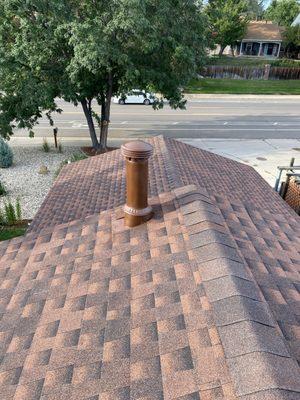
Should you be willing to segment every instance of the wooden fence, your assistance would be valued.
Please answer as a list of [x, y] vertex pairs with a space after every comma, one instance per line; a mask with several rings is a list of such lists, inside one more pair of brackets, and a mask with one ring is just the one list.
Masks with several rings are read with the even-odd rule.
[[283, 80], [295, 80], [300, 79], [300, 67], [274, 67], [269, 64], [261, 67], [233, 66], [207, 66], [202, 69], [201, 73], [204, 77], [215, 78], [242, 79], [246, 79]]

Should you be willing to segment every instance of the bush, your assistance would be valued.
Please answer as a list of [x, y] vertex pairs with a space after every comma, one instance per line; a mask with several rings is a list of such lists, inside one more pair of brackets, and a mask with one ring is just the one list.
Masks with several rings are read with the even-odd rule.
[[19, 198], [18, 198], [16, 202], [16, 213], [17, 221], [19, 221], [19, 223], [22, 219], [22, 213], [21, 206]]
[[19, 199], [17, 199], [15, 204], [14, 206], [10, 199], [4, 204], [4, 210], [0, 210], [0, 225], [10, 226], [15, 225], [21, 222], [22, 220], [22, 214], [21, 207]]
[[7, 225], [13, 225], [16, 223], [17, 219], [16, 215], [15, 208], [10, 200], [9, 201], [5, 203], [4, 207], [5, 211], [5, 218]]
[[43, 142], [42, 147], [43, 151], [47, 153], [50, 152], [50, 147], [46, 139], [43, 139]]
[[11, 166], [13, 162], [13, 153], [11, 149], [7, 143], [1, 138], [0, 139], [0, 167], [3, 168], [7, 168]]
[[58, 151], [59, 153], [63, 153], [63, 147], [61, 142], [59, 142], [58, 145]]
[[7, 193], [6, 189], [3, 183], [1, 181], [0, 184], [0, 196], [6, 195]]
[[300, 68], [300, 62], [295, 60], [287, 59], [279, 59], [272, 62], [272, 66], [283, 67], [289, 67]]

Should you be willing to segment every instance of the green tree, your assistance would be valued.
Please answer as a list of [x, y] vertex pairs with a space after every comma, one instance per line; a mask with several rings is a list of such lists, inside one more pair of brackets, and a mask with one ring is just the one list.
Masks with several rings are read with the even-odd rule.
[[233, 46], [238, 40], [242, 39], [246, 31], [248, 23], [247, 10], [247, 3], [243, 0], [210, 0], [207, 6], [206, 10], [211, 28], [211, 30], [215, 44], [221, 45], [219, 55], [222, 55], [226, 46]]
[[26, 128], [33, 134], [32, 130], [44, 112], [53, 125], [53, 113], [63, 111], [58, 109], [55, 99], [61, 98], [76, 105], [81, 105], [87, 121], [92, 142], [94, 149], [106, 148], [108, 130], [110, 119], [110, 107], [112, 96], [127, 92], [134, 87], [161, 93], [161, 97], [154, 107], [163, 107], [162, 97], [168, 99], [172, 108], [184, 107], [185, 103], [180, 88], [186, 84], [198, 69], [205, 57], [205, 21], [200, 0], [179, 1], [175, 0], [47, 0], [1, 0], [0, 13], [0, 134], [6, 138], [13, 134], [14, 128]]
[[300, 2], [297, 0], [273, 0], [269, 7], [267, 9], [265, 13], [265, 18], [277, 23], [280, 25], [288, 27], [290, 26], [300, 12]]
[[248, 15], [250, 19], [256, 20], [260, 20], [263, 17], [264, 13], [264, 1], [262, 0], [246, 0], [247, 6], [247, 15]]
[[289, 58], [297, 58], [299, 53], [300, 53], [300, 25], [296, 25], [298, 26], [292, 26], [287, 28], [284, 33], [284, 38], [283, 45], [285, 53], [285, 55]]

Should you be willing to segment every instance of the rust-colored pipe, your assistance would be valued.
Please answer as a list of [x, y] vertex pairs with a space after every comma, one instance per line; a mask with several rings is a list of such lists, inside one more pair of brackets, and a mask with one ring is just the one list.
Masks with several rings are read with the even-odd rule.
[[126, 194], [126, 204], [124, 208], [125, 216], [125, 225], [129, 227], [137, 226], [151, 219], [153, 214], [151, 206], [148, 205], [148, 160], [153, 152], [153, 147], [148, 143], [141, 141], [134, 141], [126, 143], [122, 147], [122, 153], [126, 160], [126, 183], [127, 187]]

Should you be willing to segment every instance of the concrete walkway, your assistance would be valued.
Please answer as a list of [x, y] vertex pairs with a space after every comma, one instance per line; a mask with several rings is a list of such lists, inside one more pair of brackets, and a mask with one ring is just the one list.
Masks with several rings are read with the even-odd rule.
[[[295, 165], [300, 165], [300, 140], [294, 139], [278, 139], [256, 140], [226, 139], [189, 139], [181, 138], [180, 140], [186, 143], [221, 155], [238, 161], [254, 167], [269, 184], [274, 187], [277, 170], [277, 166], [288, 165], [293, 156], [296, 160]], [[17, 146], [41, 146], [43, 138], [35, 138], [31, 140], [27, 138], [12, 137], [10, 143], [12, 147]], [[71, 138], [63, 138], [61, 141], [64, 147], [75, 146], [89, 146], [90, 142], [88, 138]], [[123, 142], [129, 140], [112, 139], [109, 142], [109, 146], [119, 147]], [[51, 145], [51, 140], [49, 137], [49, 142]]]
[[278, 95], [246, 94], [204, 94], [198, 93], [200, 94], [185, 94], [185, 98], [189, 101], [213, 99], [220, 100], [222, 99], [227, 100], [240, 100], [244, 99], [249, 100], [253, 99], [262, 100], [278, 100], [282, 101], [289, 100], [300, 100], [300, 95]]

